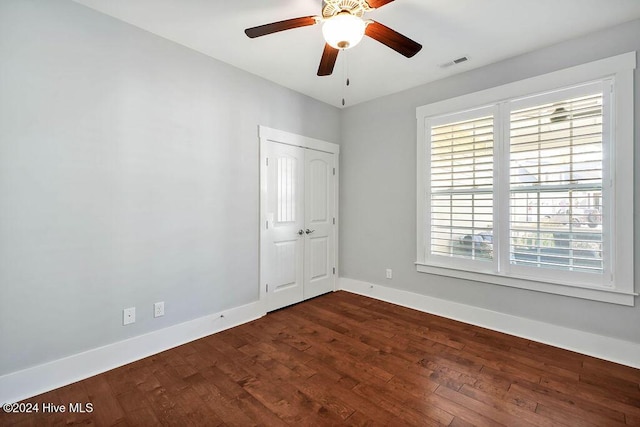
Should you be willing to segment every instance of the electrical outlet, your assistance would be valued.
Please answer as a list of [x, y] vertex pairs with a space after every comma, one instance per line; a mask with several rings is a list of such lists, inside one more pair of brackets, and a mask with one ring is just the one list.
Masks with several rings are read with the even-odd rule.
[[164, 302], [157, 302], [155, 303], [154, 304], [154, 316], [155, 318], [159, 317], [164, 316]]
[[392, 279], [392, 269], [386, 269], [386, 278], [388, 279]]
[[123, 325], [129, 325], [127, 324], [135, 323], [136, 315], [135, 311], [135, 307], [130, 307], [132, 308], [127, 308], [123, 310]]

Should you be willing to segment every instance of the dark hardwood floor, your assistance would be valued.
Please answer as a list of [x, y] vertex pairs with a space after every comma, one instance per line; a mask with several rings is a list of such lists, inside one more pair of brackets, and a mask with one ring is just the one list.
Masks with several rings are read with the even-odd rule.
[[62, 405], [91, 402], [93, 409], [91, 413], [42, 413], [30, 415], [0, 414], [0, 426], [35, 426], [86, 424], [103, 426], [190, 425], [215, 426], [349, 425], [548, 426], [640, 426], [640, 371], [579, 354], [344, 292], [335, 292], [273, 313], [254, 321], [24, 401]]

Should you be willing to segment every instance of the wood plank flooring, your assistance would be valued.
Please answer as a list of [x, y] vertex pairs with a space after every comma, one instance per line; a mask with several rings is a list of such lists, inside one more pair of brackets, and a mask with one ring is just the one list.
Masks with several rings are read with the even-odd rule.
[[[25, 401], [40, 404], [40, 413], [28, 415], [0, 414], [0, 426], [92, 425], [143, 426], [151, 425], [238, 426], [410, 425], [445, 426], [640, 426], [640, 371], [579, 354], [345, 292], [335, 292], [273, 313], [250, 323], [199, 340]], [[93, 412], [69, 413], [69, 403], [92, 403]], [[67, 407], [66, 413], [42, 413], [43, 402]]]

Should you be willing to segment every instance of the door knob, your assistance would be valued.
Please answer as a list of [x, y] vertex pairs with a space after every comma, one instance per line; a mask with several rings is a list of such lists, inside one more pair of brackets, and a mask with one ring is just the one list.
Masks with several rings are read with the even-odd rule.
[[297, 232], [298, 235], [302, 235], [306, 232], [305, 231], [301, 229]]
[[314, 232], [316, 230], [311, 230], [307, 228], [305, 231], [306, 234], [308, 235]]

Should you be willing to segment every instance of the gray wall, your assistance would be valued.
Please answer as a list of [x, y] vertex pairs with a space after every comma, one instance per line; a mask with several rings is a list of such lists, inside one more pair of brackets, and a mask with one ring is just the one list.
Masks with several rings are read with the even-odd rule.
[[[640, 343], [640, 303], [635, 307], [621, 306], [418, 273], [413, 264], [416, 260], [416, 128], [415, 109], [419, 106], [626, 52], [640, 49], [640, 20], [629, 23], [416, 88], [348, 108], [342, 114], [340, 219], [340, 276], [383, 285], [549, 323]], [[640, 178], [636, 172], [635, 180], [635, 247], [640, 248]], [[640, 122], [635, 120], [635, 171], [640, 170], [639, 148]], [[635, 70], [635, 117], [640, 113], [640, 73]], [[639, 292], [640, 250], [635, 251], [636, 273], [635, 290]], [[393, 268], [393, 280], [385, 279], [385, 268]], [[429, 55], [428, 43], [421, 54]]]
[[[259, 191], [257, 126], [261, 124], [333, 142], [339, 142], [339, 110], [286, 89], [77, 4], [60, 0], [1, 0], [0, 5], [0, 349], [0, 375], [258, 300], [258, 209]], [[137, 306], [137, 323], [122, 327], [122, 308]], [[166, 302], [166, 316], [152, 319], [152, 303], [161, 300]]]

